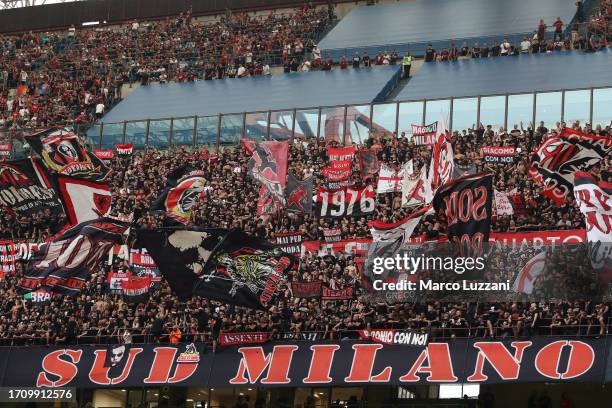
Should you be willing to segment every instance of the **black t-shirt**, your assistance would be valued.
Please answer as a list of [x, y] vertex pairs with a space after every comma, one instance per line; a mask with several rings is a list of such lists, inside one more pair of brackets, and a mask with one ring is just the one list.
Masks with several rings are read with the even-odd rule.
[[491, 52], [492, 56], [499, 56], [501, 51], [501, 49], [499, 45], [496, 45], [491, 48]]
[[426, 50], [425, 59], [426, 62], [432, 62], [434, 59], [435, 54], [435, 50], [432, 48], [433, 49], [428, 49]]

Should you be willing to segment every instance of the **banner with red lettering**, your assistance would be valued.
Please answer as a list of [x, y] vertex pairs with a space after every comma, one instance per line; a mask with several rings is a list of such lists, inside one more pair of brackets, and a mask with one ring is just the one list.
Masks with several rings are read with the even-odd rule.
[[428, 345], [417, 347], [381, 344], [371, 341], [314, 342], [298, 338], [258, 344], [268, 333], [224, 333], [224, 344], [234, 343], [219, 352], [203, 352], [208, 347], [202, 343], [184, 342], [178, 345], [164, 344], [133, 344], [129, 347], [115, 347], [78, 345], [11, 347], [0, 347], [0, 364], [5, 367], [21, 367], [0, 379], [1, 387], [24, 387], [131, 388], [172, 386], [189, 387], [308, 387], [430, 384], [445, 383], [507, 384], [528, 383], [587, 383], [600, 385], [612, 380], [612, 376], [606, 377], [609, 365], [608, 342], [605, 338], [579, 337], [537, 337], [488, 340], [484, 338], [470, 339], [457, 338], [449, 342], [438, 342], [429, 338]]
[[266, 332], [240, 332], [236, 333], [230, 332], [225, 332], [221, 331], [219, 335], [219, 344], [223, 347], [239, 345], [256, 344], [261, 344], [267, 342], [270, 338], [270, 333]]
[[482, 174], [466, 177], [456, 180], [441, 187], [437, 192], [433, 202], [437, 213], [445, 215], [447, 226], [447, 234], [450, 241], [457, 244], [465, 245], [476, 253], [480, 252], [482, 244], [488, 241], [489, 237], [492, 211], [493, 191], [491, 174]]
[[329, 243], [338, 242], [342, 240], [342, 232], [340, 228], [324, 228], [323, 231], [324, 239], [326, 243]]
[[318, 254], [318, 256], [325, 256], [330, 249], [332, 254], [337, 255], [341, 253], [346, 254], [353, 254], [361, 256], [367, 255], [369, 245], [371, 241], [370, 239], [356, 239], [352, 240], [348, 239], [332, 243], [326, 243], [322, 241], [305, 241], [303, 244], [304, 251], [314, 252]]
[[11, 144], [0, 144], [0, 161], [6, 160], [11, 156], [12, 146]]
[[324, 300], [349, 300], [354, 298], [354, 287], [349, 287], [341, 289], [334, 289], [324, 286], [323, 285], [322, 298]]
[[290, 283], [291, 291], [294, 297], [305, 298], [318, 298], [322, 296], [322, 282], [300, 282], [296, 281]]
[[493, 163], [510, 164], [514, 163], [514, 158], [516, 154], [515, 148], [512, 146], [482, 146], [484, 161], [488, 163]]

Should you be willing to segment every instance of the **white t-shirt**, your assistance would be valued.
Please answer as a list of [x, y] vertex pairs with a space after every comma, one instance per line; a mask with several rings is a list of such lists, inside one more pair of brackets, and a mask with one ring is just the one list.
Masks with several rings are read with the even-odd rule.
[[104, 111], [105, 107], [103, 103], [100, 103], [96, 105], [96, 113], [98, 114], [102, 114]]

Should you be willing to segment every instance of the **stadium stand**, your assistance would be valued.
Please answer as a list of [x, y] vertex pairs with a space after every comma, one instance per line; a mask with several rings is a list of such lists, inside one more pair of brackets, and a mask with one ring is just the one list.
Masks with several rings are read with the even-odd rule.
[[[134, 120], [166, 118], [182, 116], [206, 116], [231, 113], [316, 107], [323, 101], [328, 105], [363, 104], [383, 101], [399, 82], [399, 67], [386, 67], [381, 69], [361, 70], [340, 70], [274, 75], [256, 78], [246, 78], [239, 80], [228, 79], [216, 81], [205, 81], [193, 83], [141, 86], [128, 96], [104, 117], [104, 121], [109, 123]], [[263, 94], [269, 95], [263, 99], [259, 97]], [[142, 114], [146, 111], [146, 119]]]
[[524, 93], [536, 89], [541, 92], [565, 89], [576, 89], [588, 87], [603, 87], [612, 85], [612, 74], [609, 69], [612, 62], [612, 51], [608, 49], [595, 53], [551, 53], [527, 55], [506, 58], [472, 59], [461, 60], [455, 63], [425, 63], [409, 82], [394, 98], [398, 101], [449, 98], [482, 95]]
[[[492, 175], [493, 192], [505, 194], [513, 214], [502, 214], [497, 202], [489, 223], [492, 234], [505, 240], [559, 242], [569, 237], [585, 243], [588, 224], [573, 193], [555, 205], [529, 169], [537, 147], [566, 131], [583, 132], [603, 147], [612, 136], [612, 58], [605, 35], [612, 16], [612, 1], [605, 0], [591, 24], [597, 39], [601, 52], [536, 52], [504, 58], [474, 58], [426, 63], [399, 91], [400, 68], [389, 60], [380, 67], [338, 70], [316, 56], [320, 47], [336, 58], [351, 47], [374, 54], [407, 46], [416, 54], [430, 41], [439, 49], [455, 41], [530, 34], [539, 19], [572, 21], [574, 2], [557, 0], [504, 2], [496, 0], [421, 0], [356, 9], [317, 48], [315, 39], [329, 27], [329, 10], [304, 6], [285, 15], [254, 16], [238, 13], [216, 23], [192, 22], [188, 13], [159, 21], [135, 21], [125, 26], [0, 37], [0, 154], [18, 146], [23, 157], [35, 150], [23, 137], [42, 127], [70, 126], [102, 155], [111, 173], [104, 183], [112, 198], [111, 216], [118, 220], [137, 219], [122, 243], [92, 269], [77, 297], [39, 291], [23, 294], [18, 287], [30, 266], [31, 248], [53, 239], [68, 221], [48, 209], [25, 216], [9, 205], [0, 206], [0, 312], [0, 386], [54, 386], [74, 372], [64, 385], [81, 387], [78, 407], [266, 407], [341, 408], [441, 406], [463, 408], [551, 408], [551, 393], [562, 408], [605, 406], [612, 380], [612, 303], [604, 282], [592, 280], [593, 267], [586, 253], [562, 249], [543, 252], [545, 261], [528, 296], [462, 299], [439, 297], [372, 299], [362, 269], [372, 235], [370, 222], [399, 223], [415, 210], [402, 204], [399, 170], [411, 162], [413, 170], [426, 169], [440, 157], [439, 147], [417, 143], [411, 128], [447, 115], [454, 163], [475, 173]], [[276, 297], [261, 310], [195, 295], [183, 299], [150, 261], [137, 262], [124, 252], [135, 248], [139, 229], [159, 231], [169, 218], [153, 205], [171, 184], [175, 173], [190, 168], [206, 180], [176, 205], [195, 202], [188, 224], [196, 228], [239, 229], [264, 242], [274, 242], [280, 234], [299, 234], [302, 252]], [[374, 155], [379, 166], [364, 177], [360, 156], [350, 157], [348, 179], [355, 188], [391, 178], [394, 192], [373, 193], [374, 209], [358, 216], [348, 214], [347, 197], [326, 203], [344, 208], [332, 218], [306, 211], [261, 209], [262, 186], [253, 179], [255, 157], [242, 138], [261, 142], [259, 162], [270, 160], [268, 139], [288, 141], [287, 168], [300, 182], [312, 180], [314, 193], [329, 189], [330, 150], [346, 145]], [[503, 265], [487, 276], [518, 282], [516, 271], [530, 263], [538, 248], [529, 247], [493, 254], [490, 262]], [[442, 367], [431, 363], [439, 358], [450, 363], [450, 381], [461, 388], [459, 397], [445, 404], [427, 398], [439, 391], [430, 379]], [[444, 240], [450, 235], [447, 215], [426, 213], [412, 232], [420, 240]], [[372, 330], [423, 336], [435, 347], [373, 344]], [[139, 293], [124, 289], [121, 282], [138, 265], [156, 278]], [[612, 155], [608, 154], [588, 169], [602, 186], [612, 184]], [[9, 171], [0, 173], [0, 200], [6, 201], [23, 180]], [[296, 295], [292, 283], [318, 284], [339, 296]], [[103, 189], [79, 198], [99, 215], [105, 202]], [[511, 149], [510, 162], [490, 163], [483, 149]], [[329, 367], [314, 370], [314, 351], [328, 357]], [[459, 381], [483, 387], [468, 397]], [[38, 190], [20, 192], [22, 201], [38, 199]], [[350, 375], [368, 365], [354, 362], [371, 362], [369, 371], [354, 380]], [[291, 378], [269, 379], [281, 372], [284, 361]], [[276, 63], [289, 73], [264, 74]], [[564, 274], [573, 265], [581, 274], [571, 280]], [[351, 358], [365, 344], [370, 355]], [[311, 374], [320, 378], [310, 383], [297, 380]], [[222, 338], [241, 346], [222, 348]], [[494, 383], [525, 383], [506, 389]], [[307, 60], [314, 72], [299, 72]], [[232, 78], [242, 66], [245, 78]], [[74, 252], [88, 247], [80, 240]], [[256, 356], [245, 364], [250, 349]], [[45, 179], [39, 166], [35, 178]], [[171, 261], [185, 263], [180, 255]], [[136, 88], [124, 98], [131, 84]]]
[[574, 4], [570, 1], [560, 0], [544, 0], [535, 2], [528, 0], [518, 0], [513, 2], [511, 8], [504, 0], [418, 0], [414, 1], [355, 8], [339, 22], [337, 26], [321, 40], [319, 45], [324, 55], [338, 59], [343, 55], [349, 58], [356, 52], [368, 52], [371, 56], [383, 51], [394, 49], [401, 53], [408, 51], [415, 55], [423, 56], [429, 42], [437, 49], [448, 48], [452, 42], [459, 43], [463, 41], [483, 43], [494, 37], [507, 37], [514, 42], [526, 35], [531, 36], [540, 18], [551, 23], [559, 16], [566, 24], [572, 20], [576, 11]]

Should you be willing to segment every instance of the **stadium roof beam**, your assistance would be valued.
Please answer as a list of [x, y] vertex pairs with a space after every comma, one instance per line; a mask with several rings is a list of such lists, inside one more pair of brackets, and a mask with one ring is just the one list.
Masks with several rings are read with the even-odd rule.
[[0, 10], [5, 9], [17, 8], [35, 6], [47, 4], [57, 3], [61, 3], [75, 1], [80, 1], [78, 0], [0, 0]]

